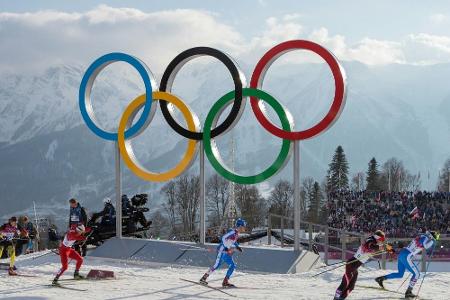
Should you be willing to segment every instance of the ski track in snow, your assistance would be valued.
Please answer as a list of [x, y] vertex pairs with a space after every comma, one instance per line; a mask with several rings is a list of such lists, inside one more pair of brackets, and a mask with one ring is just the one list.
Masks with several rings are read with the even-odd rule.
[[[54, 253], [34, 260], [29, 255], [18, 257], [17, 265], [21, 274], [32, 274], [40, 277], [9, 277], [5, 271], [0, 271], [0, 299], [32, 299], [36, 300], [51, 299], [106, 299], [111, 300], [134, 299], [232, 299], [234, 298], [208, 288], [184, 282], [180, 278], [198, 281], [205, 269], [193, 267], [151, 267], [138, 264], [92, 258], [87, 257], [81, 271], [84, 275], [91, 269], [114, 270], [117, 280], [61, 282], [75, 288], [89, 289], [85, 292], [80, 292], [43, 286], [50, 283], [54, 273], [60, 268], [59, 259]], [[332, 299], [335, 291], [340, 282], [343, 270], [342, 268], [316, 277], [311, 277], [315, 272], [288, 275], [272, 274], [268, 275], [237, 272], [233, 275], [231, 282], [235, 283], [239, 288], [225, 290], [240, 299]], [[377, 290], [358, 287], [360, 285], [377, 287], [372, 279], [388, 272], [371, 268], [361, 268], [356, 288], [347, 299], [402, 299], [401, 295]], [[447, 289], [450, 278], [450, 272], [428, 273], [420, 294], [427, 299], [450, 299], [450, 293]], [[220, 287], [225, 272], [223, 268], [211, 275], [209, 282], [211, 286]], [[396, 290], [403, 280], [394, 280], [386, 283], [387, 289]], [[62, 278], [71, 278], [74, 268], [73, 262]], [[406, 284], [399, 291], [404, 292]], [[414, 291], [417, 292], [419, 281]]]

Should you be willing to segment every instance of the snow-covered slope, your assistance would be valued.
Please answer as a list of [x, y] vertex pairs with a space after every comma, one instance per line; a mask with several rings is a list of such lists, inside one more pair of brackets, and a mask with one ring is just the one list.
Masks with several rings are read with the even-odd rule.
[[[34, 260], [23, 256], [19, 258], [18, 266], [20, 271], [25, 274], [40, 275], [36, 278], [14, 277], [8, 277], [4, 272], [0, 273], [0, 298], [19, 299], [117, 299], [231, 299], [231, 297], [205, 287], [185, 282], [179, 278], [198, 280], [205, 270], [197, 268], [150, 267], [132, 263], [114, 262], [87, 258], [81, 272], [85, 273], [90, 269], [113, 270], [117, 276], [117, 280], [65, 282], [68, 286], [88, 290], [84, 292], [73, 291], [45, 286], [49, 284], [59, 267], [58, 257], [54, 254]], [[342, 270], [337, 270], [312, 278], [313, 272], [291, 275], [270, 275], [248, 274], [236, 272], [231, 281], [240, 288], [226, 291], [240, 299], [284, 299], [327, 300], [332, 299], [335, 291], [340, 282], [342, 275]], [[373, 278], [382, 275], [385, 271], [362, 267], [360, 273], [359, 278], [355, 289], [348, 299], [402, 299], [402, 294], [377, 290]], [[450, 280], [450, 273], [428, 273], [419, 295], [427, 299], [449, 299], [450, 295], [447, 288]], [[225, 273], [222, 268], [210, 277], [210, 285], [219, 287]], [[403, 280], [394, 280], [385, 284], [387, 288], [395, 292]], [[68, 279], [73, 272], [73, 264], [63, 277]], [[405, 285], [400, 291], [404, 293]]]

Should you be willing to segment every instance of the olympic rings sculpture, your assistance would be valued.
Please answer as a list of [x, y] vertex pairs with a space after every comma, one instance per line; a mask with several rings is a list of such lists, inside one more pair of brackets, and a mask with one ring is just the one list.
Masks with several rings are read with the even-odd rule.
[[[182, 52], [171, 61], [163, 74], [158, 91], [154, 77], [145, 64], [135, 57], [122, 53], [111, 53], [100, 57], [89, 66], [82, 79], [79, 92], [79, 104], [82, 117], [89, 129], [103, 140], [117, 141], [120, 152], [127, 167], [137, 176], [148, 181], [167, 181], [180, 175], [189, 168], [195, 159], [198, 149], [198, 142], [202, 140], [205, 153], [212, 166], [220, 175], [233, 182], [243, 184], [254, 184], [266, 180], [281, 170], [289, 160], [292, 141], [308, 139], [316, 136], [331, 127], [340, 115], [345, 104], [346, 94], [346, 77], [344, 69], [332, 53], [318, 44], [304, 40], [293, 40], [278, 44], [262, 56], [253, 72], [249, 87], [247, 87], [245, 77], [236, 62], [228, 55], [216, 49], [205, 47], [195, 47]], [[288, 110], [273, 97], [262, 89], [265, 74], [273, 62], [285, 53], [294, 50], [309, 50], [321, 56], [329, 66], [334, 77], [335, 91], [332, 105], [322, 120], [310, 128], [300, 131], [293, 131], [292, 117]], [[258, 174], [250, 176], [243, 176], [235, 173], [226, 166], [222, 160], [214, 139], [232, 129], [239, 120], [245, 107], [246, 98], [249, 97], [254, 114], [261, 125], [272, 134], [283, 139], [280, 151], [275, 161], [266, 169]], [[189, 61], [200, 56], [209, 56], [218, 59], [230, 72], [235, 88], [215, 102], [207, 115], [202, 133], [199, 119], [189, 106], [171, 92], [174, 80], [179, 70]], [[145, 92], [132, 101], [125, 110], [121, 118], [117, 133], [106, 131], [98, 126], [91, 100], [91, 93], [96, 76], [108, 65], [119, 61], [128, 63], [138, 71], [144, 82]], [[156, 112], [155, 101], [158, 101], [165, 120], [174, 131], [188, 139], [187, 149], [179, 163], [173, 168], [165, 172], [157, 173], [150, 171], [140, 164], [135, 155], [130, 141], [143, 132], [151, 122]], [[264, 103], [272, 107], [281, 121], [281, 129], [271, 122], [265, 112]], [[172, 106], [178, 108], [185, 120], [187, 128], [177, 122], [173, 116]], [[224, 110], [231, 105], [231, 111], [221, 124], [217, 123]], [[138, 120], [133, 125], [133, 121], [139, 110], [143, 110]]]

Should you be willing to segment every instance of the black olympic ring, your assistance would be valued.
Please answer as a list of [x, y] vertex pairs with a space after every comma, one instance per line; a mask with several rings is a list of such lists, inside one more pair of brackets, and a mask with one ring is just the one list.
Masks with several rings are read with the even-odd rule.
[[[210, 56], [215, 58], [222, 62], [230, 72], [235, 86], [235, 95], [233, 105], [229, 114], [223, 122], [211, 131], [211, 137], [214, 138], [228, 131], [239, 119], [245, 107], [245, 101], [243, 101], [243, 89], [246, 85], [246, 81], [245, 77], [235, 61], [225, 53], [213, 48], [207, 47], [195, 47], [184, 51], [175, 57], [169, 64], [163, 74], [160, 84], [159, 91], [166, 92], [171, 92], [174, 79], [178, 72], [186, 63], [195, 58], [202, 56]], [[186, 129], [177, 122], [172, 115], [168, 107], [168, 103], [165, 101], [160, 101], [160, 106], [164, 117], [172, 129], [176, 131], [179, 134], [189, 139], [196, 140], [203, 140], [203, 132], [194, 132]]]

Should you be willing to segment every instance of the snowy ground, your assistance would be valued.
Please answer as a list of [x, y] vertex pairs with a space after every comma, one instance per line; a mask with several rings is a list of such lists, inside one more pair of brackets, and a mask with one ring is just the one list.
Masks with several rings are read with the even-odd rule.
[[[234, 299], [225, 294], [200, 286], [181, 281], [180, 278], [198, 280], [205, 270], [197, 268], [152, 267], [121, 262], [113, 262], [100, 259], [86, 258], [85, 264], [82, 269], [85, 273], [90, 269], [101, 269], [115, 271], [117, 280], [65, 282], [72, 287], [89, 290], [83, 292], [47, 287], [59, 267], [58, 257], [54, 253], [44, 257], [35, 259], [23, 256], [19, 258], [17, 264], [21, 273], [39, 275], [39, 277], [8, 277], [5, 271], [0, 271], [0, 298], [9, 299], [107, 299], [111, 300], [132, 299]], [[247, 274], [240, 272], [236, 272], [231, 281], [241, 288], [225, 290], [241, 299], [332, 299], [336, 288], [339, 284], [342, 274], [342, 268], [329, 273], [312, 278], [314, 272], [291, 275], [273, 275]], [[376, 286], [373, 278], [386, 272], [371, 268], [362, 268], [356, 288], [348, 299], [401, 299], [403, 295], [383, 291], [376, 289], [369, 289], [360, 286]], [[427, 299], [450, 299], [450, 293], [447, 288], [450, 281], [450, 272], [428, 273], [420, 294]], [[210, 285], [219, 287], [225, 271], [221, 270], [214, 274], [210, 281]], [[386, 283], [388, 288], [395, 291], [401, 283], [402, 279]], [[73, 264], [63, 277], [70, 278], [73, 272]], [[401, 293], [405, 290], [403, 286]]]

